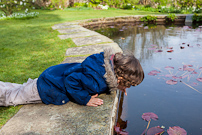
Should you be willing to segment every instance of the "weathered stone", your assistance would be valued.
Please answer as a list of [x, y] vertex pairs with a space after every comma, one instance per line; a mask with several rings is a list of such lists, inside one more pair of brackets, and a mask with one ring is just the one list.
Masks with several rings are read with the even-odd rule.
[[[74, 63], [75, 62], [80, 63], [84, 60], [86, 60], [84, 59], [88, 56], [84, 56], [80, 57], [68, 57], [61, 63]], [[79, 55], [79, 53], [78, 51], [76, 55]]]
[[98, 33], [93, 31], [89, 31], [87, 32], [83, 32], [71, 33], [63, 35], [59, 35], [57, 36], [61, 39], [76, 38], [90, 36], [97, 36], [101, 34]]
[[101, 52], [106, 48], [112, 47], [110, 48], [112, 48], [117, 52], [122, 52], [122, 51], [118, 46], [116, 43], [108, 43], [104, 44], [94, 45], [84, 46], [80, 47], [68, 48], [66, 52], [66, 56], [75, 55], [79, 55], [77, 54], [82, 55], [93, 54]]
[[91, 31], [87, 29], [82, 27], [77, 27], [79, 28], [72, 29], [68, 29], [58, 30], [59, 33], [70, 33], [83, 32], [87, 32]]
[[54, 30], [58, 29], [62, 29], [75, 28], [81, 28], [81, 26], [79, 25], [57, 25], [55, 26], [56, 25], [52, 26], [53, 31]]
[[110, 39], [106, 37], [101, 35], [102, 36], [96, 36], [88, 37], [80, 38], [76, 38], [72, 39], [74, 43], [78, 46], [86, 45], [97, 44], [105, 42], [109, 42], [113, 43], [113, 40]]
[[0, 130], [0, 134], [3, 135], [45, 135], [49, 134], [54, 135], [90, 135], [88, 134], [97, 135], [107, 135], [111, 133], [109, 126], [111, 124], [112, 120], [111, 116], [114, 104], [114, 98], [118, 96], [115, 91], [110, 94], [102, 94], [98, 97], [104, 100], [104, 104], [98, 107], [94, 107], [82, 106], [72, 102], [68, 102], [67, 104], [61, 106], [40, 104], [24, 105], [16, 115]]

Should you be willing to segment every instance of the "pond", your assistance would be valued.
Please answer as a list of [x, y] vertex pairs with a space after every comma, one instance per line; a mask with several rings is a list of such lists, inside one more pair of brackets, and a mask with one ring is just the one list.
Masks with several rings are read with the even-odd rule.
[[[202, 27], [200, 26], [195, 28], [190, 26], [166, 26], [162, 25], [144, 26], [141, 24], [136, 26], [128, 25], [109, 26], [108, 28], [101, 28], [94, 30], [114, 40], [124, 50], [130, 50], [140, 62], [144, 70], [145, 78], [140, 85], [127, 89], [128, 96], [121, 95], [119, 106], [117, 122], [120, 124], [123, 130], [132, 135], [140, 135], [147, 128], [147, 122], [141, 118], [142, 114], [146, 112], [152, 112], [158, 115], [159, 119], [155, 121], [151, 119], [150, 127], [159, 126], [164, 126], [165, 131], [171, 127], [178, 126], [186, 130], [188, 135], [202, 135], [202, 60]], [[166, 131], [164, 135], [168, 134]]]

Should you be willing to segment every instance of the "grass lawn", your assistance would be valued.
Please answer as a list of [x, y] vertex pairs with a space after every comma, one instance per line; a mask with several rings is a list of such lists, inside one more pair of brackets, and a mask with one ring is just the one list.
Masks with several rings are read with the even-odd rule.
[[[74, 47], [76, 46], [71, 39], [64, 40], [60, 40], [57, 36], [59, 33], [56, 31], [52, 30], [51, 26], [55, 24], [71, 21], [94, 18], [109, 17], [120, 16], [135, 15], [160, 14], [158, 13], [141, 11], [127, 10], [57, 10], [53, 11], [45, 10], [35, 10], [40, 13], [38, 17], [33, 19], [25, 20], [0, 20], [0, 35], [1, 39], [0, 44], [0, 81], [17, 83], [21, 83], [26, 82], [28, 78], [37, 78], [44, 70], [50, 66], [58, 64], [62, 62], [65, 58], [65, 52], [67, 48]], [[23, 106], [18, 106], [16, 107], [0, 107], [0, 129], [6, 122]]]

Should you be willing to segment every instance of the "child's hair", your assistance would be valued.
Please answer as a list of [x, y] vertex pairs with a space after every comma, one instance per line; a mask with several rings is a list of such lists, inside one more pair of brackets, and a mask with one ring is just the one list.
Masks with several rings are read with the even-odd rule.
[[133, 86], [135, 86], [139, 84], [143, 81], [144, 77], [144, 72], [141, 65], [140, 66], [139, 60], [134, 57], [135, 56], [131, 54], [125, 55], [121, 53], [116, 53], [114, 57], [114, 71], [116, 75], [117, 78], [120, 77], [124, 78], [119, 82], [120, 85], [128, 87]]

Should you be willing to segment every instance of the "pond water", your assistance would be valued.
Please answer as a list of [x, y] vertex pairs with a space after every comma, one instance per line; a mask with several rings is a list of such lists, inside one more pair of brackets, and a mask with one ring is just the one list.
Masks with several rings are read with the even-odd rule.
[[[139, 60], [145, 72], [145, 78], [140, 85], [127, 89], [128, 96], [121, 95], [118, 113], [118, 121], [120, 124], [122, 129], [132, 135], [140, 135], [145, 129], [148, 123], [141, 118], [142, 114], [146, 112], [152, 112], [158, 115], [159, 119], [156, 121], [152, 120], [149, 127], [160, 126], [164, 126], [166, 130], [170, 127], [177, 126], [185, 129], [189, 135], [202, 135], [202, 82], [200, 82], [202, 78], [202, 27], [193, 28], [189, 26], [176, 26], [170, 27], [162, 25], [152, 26], [142, 26], [144, 25], [130, 26], [118, 25], [118, 27], [110, 26], [107, 28], [102, 28], [95, 30], [107, 36], [115, 41], [124, 50], [130, 50]], [[167, 135], [167, 131], [163, 134]]]

